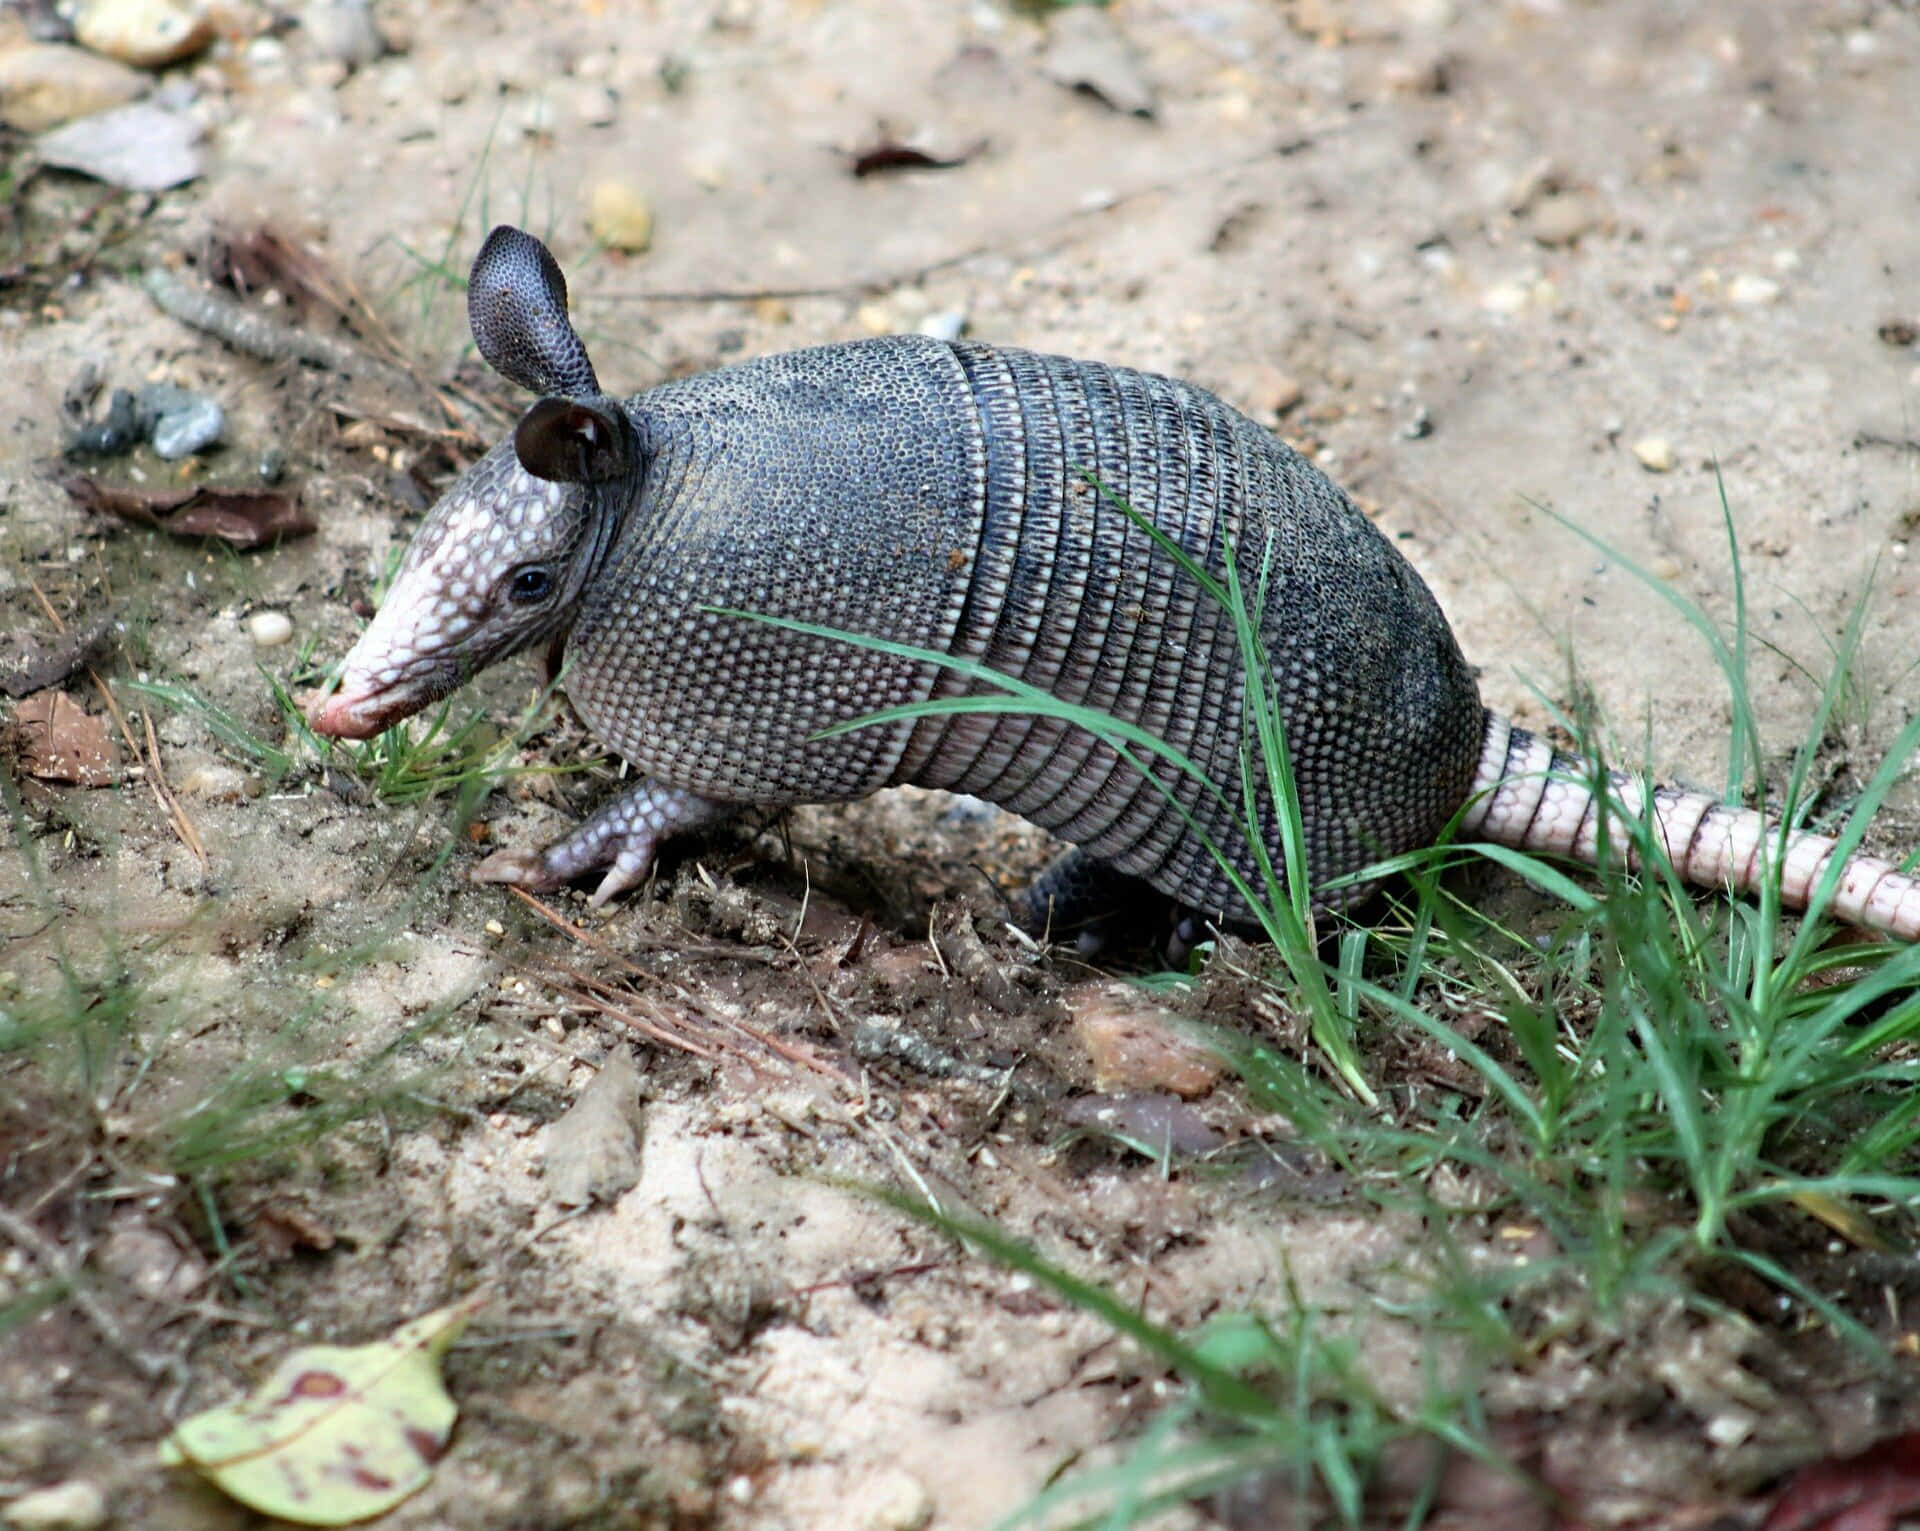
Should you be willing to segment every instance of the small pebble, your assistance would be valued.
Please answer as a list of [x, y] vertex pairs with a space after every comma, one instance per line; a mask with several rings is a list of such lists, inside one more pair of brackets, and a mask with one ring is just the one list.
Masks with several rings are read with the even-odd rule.
[[552, 136], [557, 122], [558, 112], [552, 100], [543, 93], [526, 102], [517, 114], [517, 125], [522, 136], [532, 138], [543, 138]]
[[917, 327], [919, 333], [941, 341], [953, 341], [959, 339], [966, 331], [969, 317], [965, 309], [949, 309], [928, 314], [921, 319]]
[[1707, 1422], [1704, 1432], [1715, 1445], [1724, 1448], [1731, 1448], [1742, 1444], [1752, 1433], [1757, 1422], [1753, 1416], [1745, 1411], [1735, 1409], [1715, 1416]]
[[646, 198], [636, 189], [621, 181], [609, 180], [595, 184], [590, 197], [589, 230], [594, 240], [604, 246], [632, 254], [644, 252], [650, 246], [653, 230], [653, 216]]
[[300, 28], [321, 58], [337, 61], [352, 70], [376, 61], [386, 50], [387, 45], [374, 20], [366, 0], [313, 0], [300, 12]]
[[213, 39], [214, 27], [204, 5], [183, 0], [90, 0], [74, 21], [74, 38], [88, 50], [139, 68], [158, 68], [197, 53]]
[[261, 455], [256, 465], [256, 475], [262, 483], [268, 485], [278, 484], [284, 477], [287, 464], [287, 455], [283, 448], [275, 446], [266, 449]]
[[1237, 366], [1228, 379], [1228, 397], [1256, 421], [1270, 425], [1300, 404], [1305, 393], [1299, 381], [1283, 372], [1271, 362], [1253, 361]]
[[861, 1519], [868, 1531], [922, 1531], [933, 1519], [935, 1505], [927, 1488], [917, 1477], [899, 1468], [885, 1469], [868, 1487], [865, 1506], [866, 1513]]
[[124, 389], [116, 389], [111, 395], [108, 409], [103, 420], [88, 422], [77, 431], [66, 447], [67, 456], [75, 458], [115, 456], [130, 450], [145, 434], [145, 428], [139, 417], [134, 395]]
[[1670, 471], [1675, 463], [1675, 451], [1668, 439], [1660, 436], [1648, 436], [1634, 442], [1631, 449], [1633, 454], [1643, 467], [1651, 472], [1662, 473]]
[[1481, 298], [1481, 306], [1490, 312], [1501, 315], [1513, 315], [1522, 311], [1529, 303], [1530, 293], [1528, 286], [1518, 283], [1509, 282], [1498, 284], [1486, 291]]
[[147, 78], [128, 67], [78, 48], [56, 43], [36, 43], [0, 52], [0, 121], [23, 132], [36, 133], [131, 102], [148, 86]]
[[105, 1524], [109, 1512], [104, 1490], [95, 1483], [81, 1479], [70, 1480], [20, 1495], [5, 1508], [4, 1517], [6, 1524], [21, 1531], [91, 1531]]
[[204, 163], [197, 144], [203, 132], [199, 123], [185, 113], [170, 111], [149, 101], [139, 101], [72, 121], [37, 139], [37, 153], [46, 164], [83, 174], [125, 190], [160, 192], [198, 177]]
[[163, 385], [151, 385], [140, 392], [139, 405], [152, 413], [151, 442], [156, 453], [166, 460], [176, 460], [190, 456], [220, 442], [225, 428], [224, 411], [216, 400]]
[[1742, 273], [1735, 276], [1727, 289], [1727, 296], [1732, 303], [1741, 306], [1759, 306], [1775, 302], [1781, 293], [1780, 285], [1772, 279], [1749, 273]]
[[196, 765], [179, 780], [178, 789], [182, 795], [205, 801], [231, 803], [243, 801], [252, 795], [252, 783], [245, 773], [236, 767], [222, 763]]
[[1535, 240], [1546, 246], [1562, 246], [1574, 244], [1598, 222], [1598, 210], [1589, 198], [1576, 194], [1549, 196], [1534, 207], [1528, 221], [1528, 228]]
[[253, 613], [247, 620], [246, 626], [250, 639], [259, 647], [276, 647], [290, 640], [293, 629], [290, 618], [284, 613], [272, 610], [263, 610]]

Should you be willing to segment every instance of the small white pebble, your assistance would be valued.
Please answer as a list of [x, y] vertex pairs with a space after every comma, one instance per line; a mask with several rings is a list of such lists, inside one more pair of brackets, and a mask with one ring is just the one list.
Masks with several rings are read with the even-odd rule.
[[1666, 438], [1659, 436], [1647, 436], [1633, 443], [1631, 450], [1642, 466], [1650, 472], [1663, 473], [1670, 471], [1675, 463], [1675, 454], [1672, 445]]
[[1727, 290], [1729, 300], [1738, 306], [1759, 306], [1774, 302], [1780, 296], [1780, 284], [1769, 278], [1749, 273], [1742, 273], [1735, 276]]
[[488, 935], [499, 937], [505, 934], [504, 924], [495, 919], [490, 919], [485, 922], [484, 929]]
[[1481, 298], [1481, 306], [1490, 312], [1502, 315], [1516, 314], [1526, 307], [1531, 295], [1528, 287], [1519, 283], [1509, 282], [1499, 284], [1487, 290]]
[[1705, 1426], [1705, 1433], [1714, 1444], [1723, 1448], [1731, 1448], [1744, 1442], [1752, 1433], [1755, 1421], [1744, 1413], [1729, 1412], [1710, 1419]]
[[263, 610], [253, 613], [247, 620], [247, 631], [252, 641], [259, 647], [274, 647], [285, 643], [290, 640], [293, 630], [291, 619], [281, 611]]
[[933, 1520], [935, 1505], [926, 1487], [913, 1475], [901, 1469], [887, 1469], [868, 1489], [865, 1515], [861, 1517], [869, 1531], [921, 1531]]
[[92, 1481], [72, 1479], [16, 1497], [4, 1511], [5, 1524], [23, 1531], [90, 1531], [105, 1524], [108, 1516], [108, 1506], [104, 1490]]
[[969, 319], [965, 309], [950, 309], [930, 313], [921, 319], [917, 327], [919, 333], [941, 341], [956, 341], [965, 331]]

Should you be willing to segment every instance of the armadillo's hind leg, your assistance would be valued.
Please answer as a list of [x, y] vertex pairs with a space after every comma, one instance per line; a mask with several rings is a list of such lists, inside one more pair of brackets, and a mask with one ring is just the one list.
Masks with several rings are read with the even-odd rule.
[[1148, 934], [1163, 924], [1171, 901], [1142, 881], [1120, 872], [1073, 846], [1048, 866], [1026, 891], [1022, 923], [1031, 934], [1071, 943], [1082, 957], [1092, 957], [1114, 945]]
[[496, 852], [475, 866], [470, 874], [475, 881], [511, 884], [536, 891], [553, 889], [602, 866], [609, 868], [589, 901], [595, 908], [646, 879], [659, 846], [666, 838], [719, 823], [739, 812], [736, 805], [715, 802], [692, 793], [644, 779], [602, 807], [570, 835], [541, 851], [509, 849]]

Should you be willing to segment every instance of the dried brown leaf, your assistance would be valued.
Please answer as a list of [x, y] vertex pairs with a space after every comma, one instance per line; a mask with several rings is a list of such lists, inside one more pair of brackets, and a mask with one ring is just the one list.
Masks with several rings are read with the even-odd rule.
[[63, 484], [70, 497], [89, 510], [159, 529], [182, 538], [212, 538], [246, 550], [313, 533], [317, 524], [301, 509], [297, 493], [277, 490], [240, 490], [203, 487], [164, 491], [141, 491], [109, 486], [84, 475], [72, 475]]
[[1892, 1531], [1904, 1516], [1920, 1510], [1920, 1432], [1909, 1432], [1880, 1441], [1855, 1456], [1833, 1459], [1803, 1467], [1793, 1477], [1761, 1526], [1761, 1531]]
[[43, 781], [94, 787], [111, 785], [118, 776], [119, 756], [105, 718], [88, 715], [82, 706], [64, 691], [43, 691], [21, 701], [8, 731], [13, 754], [26, 774]]

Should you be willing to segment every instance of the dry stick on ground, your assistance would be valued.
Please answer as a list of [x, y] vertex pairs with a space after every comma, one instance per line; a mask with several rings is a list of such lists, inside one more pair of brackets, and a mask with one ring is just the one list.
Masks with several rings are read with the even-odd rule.
[[[136, 738], [108, 683], [98, 670], [90, 665], [88, 671], [133, 758], [144, 766], [144, 773], [159, 803], [181, 843], [197, 858], [203, 878], [210, 872], [210, 860], [196, 827], [182, 808], [166, 780], [157, 739], [149, 713], [143, 713], [146, 747]], [[27, 584], [58, 633], [65, 633], [65, 625], [47, 596], [37, 583], [30, 579]]]
[[[823, 1075], [844, 1090], [855, 1087], [846, 1074], [807, 1048], [792, 1044], [741, 1021], [711, 1015], [682, 985], [674, 984], [675, 993], [704, 1020], [737, 1030], [780, 1058]], [[849, 1129], [878, 1143], [937, 1215], [942, 1212], [942, 1201], [919, 1169], [913, 1164], [900, 1137], [864, 1112], [841, 1103], [842, 1118]], [[656, 978], [521, 888], [509, 886], [508, 890], [540, 917], [582, 945], [608, 959], [635, 977]], [[584, 990], [571, 996], [649, 1035], [660, 1033], [659, 1040], [693, 1053], [696, 1046]], [[604, 984], [568, 969], [559, 969], [586, 988], [608, 989]], [[712, 1037], [718, 1045], [751, 1062], [751, 1054], [717, 1034]]]
[[502, 415], [498, 405], [459, 385], [433, 386], [407, 365], [382, 358], [345, 342], [287, 325], [212, 288], [197, 286], [162, 266], [148, 268], [141, 284], [161, 311], [243, 353], [270, 362], [304, 361], [328, 370], [371, 377], [404, 396], [432, 396], [449, 421], [459, 425], [461, 418], [448, 393], [496, 418]]
[[[808, 1049], [791, 1044], [740, 1021], [714, 1016], [681, 986], [675, 985], [676, 992], [712, 1029], [710, 1034], [717, 1045], [727, 1047], [725, 1039], [715, 1034], [719, 1027], [729, 1027], [742, 1033], [783, 1059], [836, 1079], [842, 1078], [841, 1073]], [[651, 980], [657, 977], [631, 961], [524, 890], [510, 886], [509, 891], [541, 917], [575, 941], [611, 961], [631, 975]], [[584, 984], [595, 981], [563, 968], [569, 977]], [[737, 955], [734, 948], [718, 948], [719, 953]], [[747, 1056], [741, 1049], [733, 1046], [732, 1051]]]

